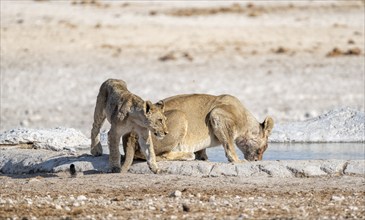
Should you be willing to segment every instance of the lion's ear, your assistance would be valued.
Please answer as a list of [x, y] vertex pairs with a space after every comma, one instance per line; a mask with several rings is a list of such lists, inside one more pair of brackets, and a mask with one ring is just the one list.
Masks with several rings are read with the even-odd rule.
[[163, 100], [160, 100], [160, 101], [156, 103], [156, 106], [161, 109], [162, 112], [164, 112], [165, 106], [165, 104]]
[[144, 112], [148, 114], [148, 112], [149, 114], [153, 105], [151, 101], [145, 101], [144, 106]]
[[274, 126], [274, 120], [269, 116], [267, 116], [264, 121], [261, 125], [262, 125], [263, 129], [264, 130], [266, 135], [270, 135]]

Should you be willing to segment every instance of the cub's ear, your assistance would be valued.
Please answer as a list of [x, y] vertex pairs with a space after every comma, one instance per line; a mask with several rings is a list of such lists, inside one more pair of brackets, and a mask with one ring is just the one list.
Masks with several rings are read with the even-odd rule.
[[165, 104], [163, 100], [161, 100], [155, 104], [158, 108], [160, 108], [162, 112], [164, 112]]
[[274, 126], [274, 120], [269, 116], [267, 116], [262, 124], [261, 124], [266, 135], [270, 135]]
[[150, 113], [151, 109], [152, 109], [153, 105], [151, 101], [145, 101], [144, 106], [144, 112], [146, 113]]

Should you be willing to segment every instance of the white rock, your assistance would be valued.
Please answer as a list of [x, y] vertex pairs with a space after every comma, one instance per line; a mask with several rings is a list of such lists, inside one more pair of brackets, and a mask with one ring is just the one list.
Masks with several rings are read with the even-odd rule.
[[340, 196], [333, 195], [331, 198], [331, 200], [337, 202], [342, 201], [346, 198], [345, 197], [340, 195]]
[[15, 144], [32, 143], [38, 148], [53, 150], [57, 151], [62, 150], [65, 148], [76, 147], [82, 145], [90, 145], [90, 140], [78, 130], [71, 128], [65, 128], [57, 127], [59, 128], [47, 129], [36, 129], [20, 128], [14, 129], [0, 133], [0, 144]]
[[209, 198], [209, 202], [214, 202], [215, 200], [215, 196], [212, 196]]
[[83, 195], [79, 195], [77, 198], [78, 201], [86, 201], [87, 199], [87, 197]]
[[365, 113], [363, 112], [348, 108], [339, 108], [330, 111], [327, 113], [305, 121], [282, 124], [275, 125], [272, 134], [269, 139], [273, 142], [345, 142], [364, 142], [365, 140], [364, 134], [365, 130]]
[[175, 191], [169, 196], [179, 198], [182, 196], [182, 192], [178, 190]]
[[358, 207], [354, 206], [349, 206], [349, 209], [353, 211], [357, 211], [358, 209]]
[[149, 206], [149, 210], [155, 210], [157, 209], [153, 206]]

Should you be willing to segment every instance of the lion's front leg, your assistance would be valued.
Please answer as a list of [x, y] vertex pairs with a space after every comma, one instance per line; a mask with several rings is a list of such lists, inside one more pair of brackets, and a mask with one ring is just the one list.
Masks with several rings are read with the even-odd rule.
[[233, 134], [234, 132], [234, 122], [232, 119], [231, 114], [229, 110], [230, 106], [223, 105], [218, 107], [217, 107], [211, 111], [209, 121], [210, 119], [210, 124], [213, 130], [213, 132], [216, 137], [222, 144], [224, 148], [226, 156], [229, 162], [240, 162], [235, 150]]
[[149, 130], [148, 133], [144, 135], [139, 135], [139, 142], [142, 153], [144, 154], [147, 160], [147, 163], [151, 171], [156, 174], [160, 171], [157, 165], [156, 161], [156, 157], [154, 149], [152, 140], [151, 133]]
[[111, 170], [111, 172], [116, 173], [122, 172], [121, 171], [121, 157], [119, 148], [120, 140], [122, 133], [120, 127], [116, 126], [117, 125], [112, 124], [111, 128], [108, 133], [108, 137], [109, 155], [109, 163]]

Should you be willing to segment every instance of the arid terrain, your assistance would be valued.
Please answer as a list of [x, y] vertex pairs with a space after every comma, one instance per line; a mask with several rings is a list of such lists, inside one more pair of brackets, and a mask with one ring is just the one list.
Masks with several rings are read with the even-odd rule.
[[[130, 90], [143, 98], [155, 102], [163, 98], [183, 93], [231, 94], [237, 96], [260, 121], [270, 114], [277, 123], [301, 121], [317, 116], [336, 108], [343, 107], [364, 111], [365, 82], [364, 73], [364, 1], [242, 1], [238, 2], [176, 1], [141, 2], [81, 0], [61, 1], [21, 1], [1, 0], [0, 55], [0, 84], [0, 132], [19, 127], [38, 128], [70, 127], [80, 130], [89, 137], [96, 98], [100, 84], [108, 78], [125, 79]], [[163, 174], [158, 175], [142, 174], [80, 174], [75, 178], [70, 178], [68, 173], [61, 172], [48, 174], [41, 173], [22, 175], [0, 175], [0, 219], [196, 219], [363, 219], [365, 215], [365, 180], [363, 175], [332, 176], [311, 178], [243, 177], [194, 177]]]
[[77, 218], [88, 219], [202, 219], [321, 219], [363, 219], [365, 212], [365, 200], [364, 177], [346, 176], [340, 176], [327, 178], [261, 178], [257, 177], [247, 178], [227, 177], [205, 178], [170, 175], [110, 174], [103, 174], [87, 175], [71, 178], [65, 174], [61, 173], [56, 175], [43, 176], [24, 176], [0, 177], [2, 184], [0, 200], [0, 216], [12, 218], [25, 218], [40, 217], [46, 219], [57, 217], [63, 219]]
[[59, 126], [77, 128], [89, 136], [98, 87], [108, 78], [125, 79], [130, 90], [144, 99], [155, 101], [178, 94], [189, 93], [231, 94], [237, 96], [261, 122], [267, 115], [272, 115], [276, 122], [304, 120], [324, 113], [335, 108], [347, 106], [364, 111], [364, 1], [339, 1], [259, 2], [255, 3], [245, 2], [159, 2], [81, 1], [10, 1], [1, 1], [1, 131], [21, 126], [35, 128], [51, 128]]

